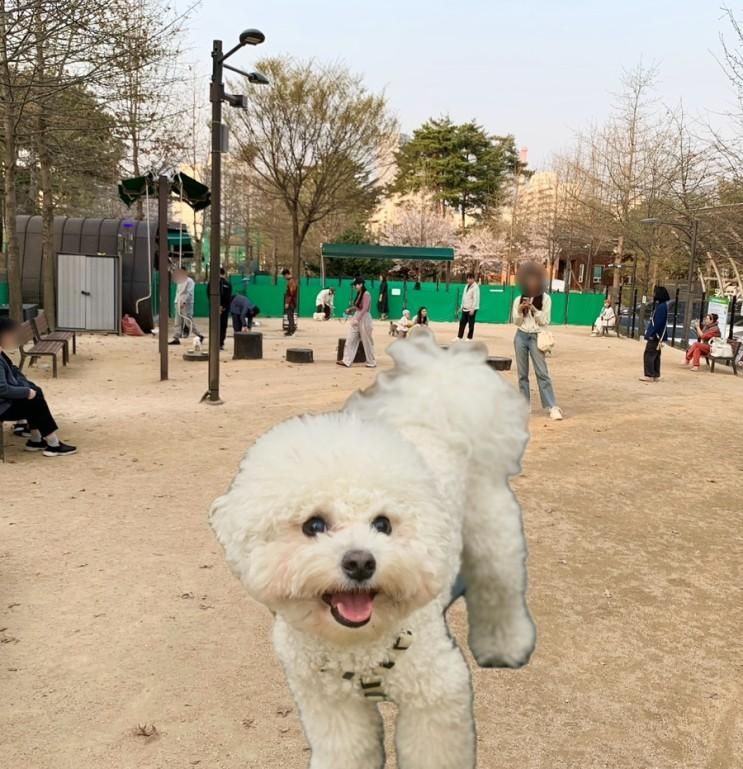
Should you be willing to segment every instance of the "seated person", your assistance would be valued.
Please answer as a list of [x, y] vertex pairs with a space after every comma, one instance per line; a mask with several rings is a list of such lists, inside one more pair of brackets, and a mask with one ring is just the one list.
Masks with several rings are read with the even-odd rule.
[[404, 338], [413, 324], [409, 310], [405, 309], [400, 320], [390, 323], [390, 335]]
[[685, 360], [682, 366], [691, 366], [691, 371], [698, 371], [700, 367], [700, 361], [702, 356], [707, 357], [710, 353], [711, 349], [710, 342], [713, 338], [719, 338], [721, 334], [718, 323], [719, 315], [712, 313], [706, 316], [702, 324], [696, 323], [695, 326], [697, 333], [698, 341], [690, 345], [686, 352]]
[[616, 323], [616, 313], [613, 307], [612, 299], [607, 297], [601, 312], [594, 324], [592, 331], [594, 335], [598, 335], [604, 333], [610, 329], [615, 327]]
[[428, 312], [426, 307], [421, 307], [417, 314], [413, 325], [415, 326], [424, 325], [428, 326], [429, 322]]
[[318, 294], [316, 298], [316, 314], [324, 316], [324, 320], [329, 320], [332, 315], [334, 304], [334, 296], [335, 292], [333, 288], [323, 288]]
[[254, 318], [260, 313], [260, 308], [255, 305], [248, 297], [238, 294], [233, 297], [230, 306], [230, 312], [232, 319], [234, 333], [239, 333], [246, 329], [249, 331], [252, 330], [253, 322]]
[[0, 317], [0, 420], [18, 422], [16, 433], [24, 435], [23, 424], [27, 429], [29, 438], [24, 449], [31, 452], [42, 452], [44, 456], [52, 457], [64, 456], [76, 453], [77, 449], [62, 442], [57, 435], [58, 428], [41, 389], [22, 374], [5, 352], [18, 347], [17, 333], [18, 323], [8, 318]]

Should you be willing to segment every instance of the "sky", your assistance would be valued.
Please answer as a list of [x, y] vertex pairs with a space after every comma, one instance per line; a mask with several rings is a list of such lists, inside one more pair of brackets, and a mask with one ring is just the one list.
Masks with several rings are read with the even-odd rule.
[[[370, 90], [384, 91], [404, 133], [410, 133], [427, 118], [448, 115], [456, 122], [475, 119], [493, 134], [513, 133], [519, 146], [528, 148], [531, 168], [547, 167], [553, 154], [569, 148], [577, 132], [606, 120], [623, 71], [642, 63], [659, 67], [658, 97], [668, 105], [683, 101], [687, 113], [704, 124], [724, 125], [723, 114], [734, 106], [734, 94], [720, 66], [721, 50], [720, 33], [730, 33], [720, 7], [725, 0], [463, 0], [360, 0], [267, 0], [250, 4], [242, 0], [203, 0], [193, 14], [188, 35], [188, 55], [198, 72], [209, 73], [211, 41], [219, 37], [228, 49], [243, 28], [257, 27], [267, 35], [265, 44], [236, 53], [234, 65], [252, 70], [258, 57], [288, 54], [298, 58], [343, 63], [363, 77]], [[181, 9], [189, 0], [177, 0]]]

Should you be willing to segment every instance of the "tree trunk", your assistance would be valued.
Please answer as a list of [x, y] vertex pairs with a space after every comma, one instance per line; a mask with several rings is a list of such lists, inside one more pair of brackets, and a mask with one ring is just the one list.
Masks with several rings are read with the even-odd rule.
[[299, 310], [299, 297], [301, 290], [300, 272], [302, 265], [302, 243], [303, 239], [301, 235], [297, 216], [293, 214], [292, 219], [292, 239], [293, 261], [292, 271], [297, 283], [298, 290], [297, 297], [297, 314]]
[[15, 110], [6, 87], [4, 97], [4, 115], [3, 126], [5, 135], [3, 144], [4, 192], [7, 253], [7, 264], [9, 291], [10, 317], [20, 322], [23, 318], [22, 297], [22, 274], [16, 228], [17, 204], [16, 182], [17, 168], [17, 151], [15, 139]]
[[54, 208], [51, 175], [51, 161], [47, 141], [47, 130], [42, 107], [37, 120], [37, 145], [39, 160], [40, 180], [42, 199], [42, 303], [51, 328], [56, 329], [56, 316], [54, 230]]
[[614, 300], [616, 301], [618, 297], [620, 287], [622, 283], [621, 267], [624, 249], [624, 236], [623, 234], [619, 236], [617, 248], [617, 263], [618, 267], [615, 267], [613, 275], [612, 292]]

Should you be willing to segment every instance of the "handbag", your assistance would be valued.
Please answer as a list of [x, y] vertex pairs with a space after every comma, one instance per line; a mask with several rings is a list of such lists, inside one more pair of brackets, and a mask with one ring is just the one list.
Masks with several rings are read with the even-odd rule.
[[732, 346], [727, 342], [719, 338], [713, 338], [710, 342], [710, 356], [716, 358], [733, 358], [733, 353]]
[[537, 347], [545, 355], [551, 353], [555, 344], [555, 340], [552, 332], [547, 329], [542, 329], [537, 334]]

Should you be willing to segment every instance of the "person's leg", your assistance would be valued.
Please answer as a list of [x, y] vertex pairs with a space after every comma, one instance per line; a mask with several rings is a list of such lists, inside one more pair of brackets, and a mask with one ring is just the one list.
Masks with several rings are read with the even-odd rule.
[[290, 307], [287, 310], [288, 327], [287, 328], [287, 335], [293, 335], [296, 330], [296, 308]]
[[7, 421], [14, 419], [25, 419], [31, 432], [31, 442], [40, 442], [42, 437], [46, 438], [55, 436], [58, 426], [51, 413], [48, 405], [42, 394], [38, 394], [35, 399], [12, 401], [10, 408], [3, 413], [3, 419]]
[[530, 400], [529, 377], [529, 368], [528, 335], [520, 331], [517, 331], [514, 340], [514, 348], [518, 374], [519, 390], [528, 402]]
[[368, 367], [372, 367], [376, 366], [373, 338], [373, 324], [371, 318], [367, 316], [367, 318], [361, 323], [359, 328], [361, 343], [362, 343], [366, 359], [366, 364]]
[[228, 307], [227, 309], [222, 310], [220, 316], [220, 347], [223, 347], [226, 339], [227, 330], [228, 326], [228, 322], [230, 313]]
[[692, 366], [699, 369], [702, 356], [708, 356], [711, 350], [709, 345], [702, 343], [696, 343], [692, 347]]
[[651, 379], [655, 377], [655, 354], [657, 350], [658, 344], [657, 340], [647, 340], [643, 358], [644, 372], [644, 376]]
[[654, 378], [659, 379], [661, 375], [661, 357], [662, 347], [660, 343], [658, 343], [656, 350], [654, 362]]
[[242, 331], [242, 326], [241, 315], [234, 313], [231, 315], [232, 319], [232, 324], [234, 333], [238, 333]]
[[474, 311], [469, 314], [468, 319], [468, 331], [467, 338], [471, 340], [473, 338], [474, 334], [475, 323], [477, 311]]
[[249, 331], [251, 331], [253, 326], [254, 314], [253, 310], [249, 310], [246, 317], [247, 327]]
[[463, 339], [465, 331], [468, 321], [468, 315], [463, 311], [462, 311], [459, 322], [459, 329], [457, 335], [459, 339]]
[[361, 340], [359, 328], [351, 323], [350, 322], [344, 349], [343, 364], [349, 367], [353, 364]]
[[547, 409], [551, 409], [557, 405], [556, 399], [547, 364], [545, 354], [538, 348], [537, 335], [531, 335], [529, 347], [530, 356], [533, 363], [539, 391], [542, 406]]
[[325, 319], [328, 320], [331, 318], [332, 312], [330, 305], [325, 305], [324, 307], [324, 311]]

